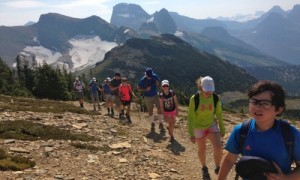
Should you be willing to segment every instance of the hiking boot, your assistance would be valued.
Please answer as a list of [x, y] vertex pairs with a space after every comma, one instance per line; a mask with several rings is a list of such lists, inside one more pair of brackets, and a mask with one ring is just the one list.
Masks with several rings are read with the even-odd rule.
[[163, 123], [160, 123], [159, 126], [159, 128], [161, 131], [165, 129], [164, 128]]
[[211, 179], [209, 174], [207, 166], [203, 166], [202, 169], [202, 179], [206, 180], [210, 180]]
[[128, 124], [132, 124], [132, 122], [129, 116], [127, 116]]
[[175, 140], [174, 136], [171, 136], [170, 138], [170, 142], [174, 142]]
[[155, 123], [151, 123], [151, 131], [154, 131], [155, 129]]
[[218, 175], [220, 168], [219, 166], [215, 168], [214, 171], [215, 174]]

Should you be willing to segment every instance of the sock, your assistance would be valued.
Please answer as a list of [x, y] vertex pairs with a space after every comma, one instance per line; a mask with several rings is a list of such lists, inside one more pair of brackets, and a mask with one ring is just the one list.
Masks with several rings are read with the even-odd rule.
[[149, 116], [149, 119], [151, 123], [155, 123], [154, 118], [154, 116]]

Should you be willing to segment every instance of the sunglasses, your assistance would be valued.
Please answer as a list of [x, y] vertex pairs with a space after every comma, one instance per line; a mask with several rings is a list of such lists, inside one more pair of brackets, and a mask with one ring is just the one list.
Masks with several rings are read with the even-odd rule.
[[161, 87], [170, 87], [168, 85], [164, 85]]

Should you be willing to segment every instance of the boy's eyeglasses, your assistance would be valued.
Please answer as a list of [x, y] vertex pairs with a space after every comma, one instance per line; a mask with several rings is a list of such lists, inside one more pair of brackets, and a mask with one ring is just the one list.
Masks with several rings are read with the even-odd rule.
[[268, 100], [260, 100], [251, 98], [250, 100], [249, 98], [249, 105], [256, 105], [256, 106], [258, 105], [266, 109], [267, 109], [271, 108], [274, 104], [272, 101]]

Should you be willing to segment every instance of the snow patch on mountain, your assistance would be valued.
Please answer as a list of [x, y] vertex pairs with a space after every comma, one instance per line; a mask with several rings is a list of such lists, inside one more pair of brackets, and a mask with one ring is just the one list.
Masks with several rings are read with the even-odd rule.
[[47, 64], [51, 64], [56, 62], [62, 55], [60, 52], [56, 52], [48, 49], [42, 46], [27, 46], [22, 50], [26, 53], [29, 53], [30, 55], [34, 54], [36, 56], [36, 60], [38, 64], [42, 64], [44, 60]]
[[90, 37], [92, 36], [81, 36], [79, 37], [70, 39], [69, 42], [72, 46], [72, 48], [69, 52], [69, 54], [73, 63], [73, 69], [83, 66], [89, 65], [93, 65], [103, 60], [105, 53], [109, 51], [113, 48], [117, 46], [117, 43], [113, 42], [102, 41], [98, 36]]
[[226, 20], [233, 21], [242, 22], [246, 22], [251, 20], [256, 19], [262, 16], [265, 12], [261, 11], [257, 11], [253, 14], [238, 14], [232, 17], [218, 17], [215, 19], [220, 20]]
[[70, 67], [73, 69], [68, 69], [72, 71], [80, 69], [84, 67], [93, 66], [98, 62], [102, 61], [104, 59], [105, 53], [109, 51], [113, 48], [117, 46], [118, 44], [114, 42], [103, 41], [97, 36], [84, 36], [80, 35], [82, 36], [77, 36], [73, 38], [68, 41], [72, 47], [70, 49], [65, 55], [60, 52], [51, 50], [46, 48], [42, 46], [26, 46], [21, 53], [27, 56], [35, 56], [37, 63], [41, 64], [45, 61], [47, 64], [52, 65]]

